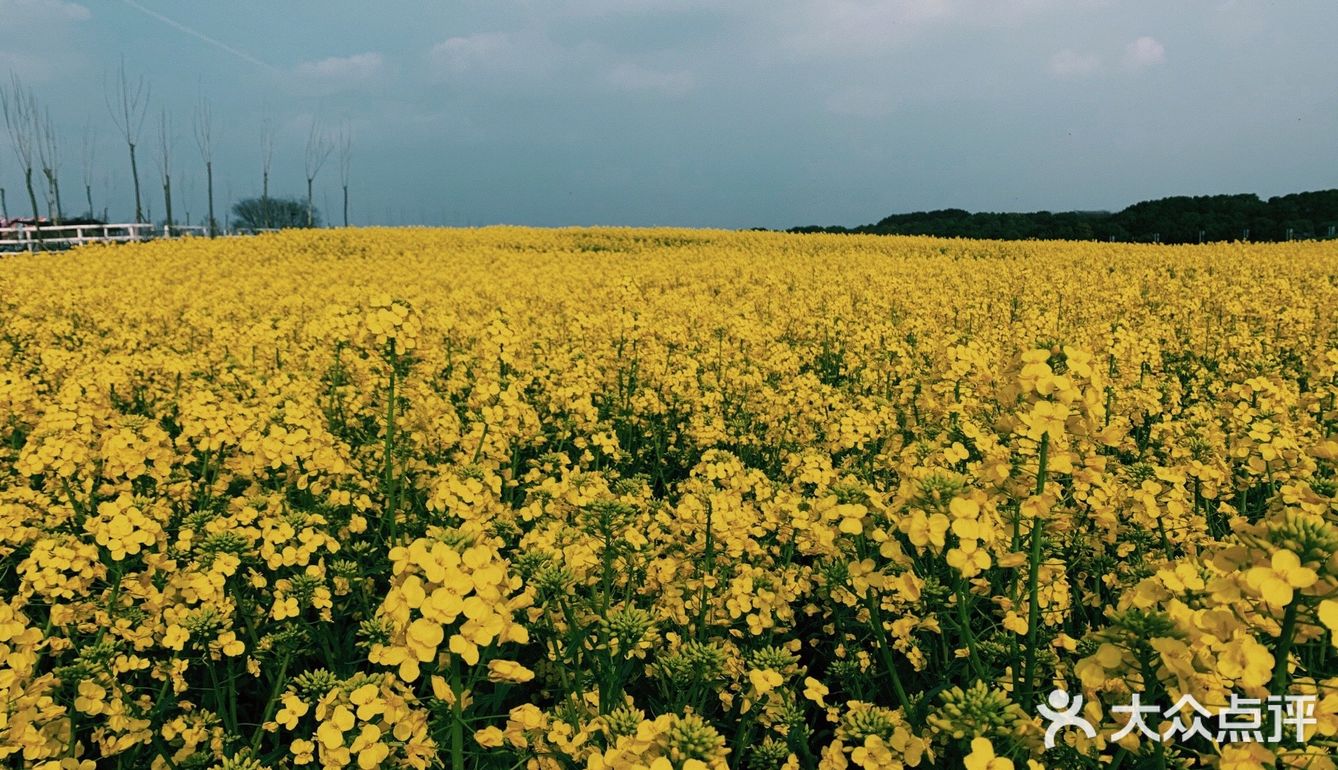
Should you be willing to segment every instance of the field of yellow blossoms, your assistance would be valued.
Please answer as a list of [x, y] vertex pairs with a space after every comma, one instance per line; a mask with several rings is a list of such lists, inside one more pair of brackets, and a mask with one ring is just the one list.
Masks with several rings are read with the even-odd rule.
[[361, 768], [665, 770], [1124, 768], [1330, 768], [1338, 731], [1338, 301], [1338, 249], [1331, 243], [1170, 247], [615, 229], [493, 229], [293, 232], [253, 238], [161, 242], [0, 259], [0, 766], [35, 770]]

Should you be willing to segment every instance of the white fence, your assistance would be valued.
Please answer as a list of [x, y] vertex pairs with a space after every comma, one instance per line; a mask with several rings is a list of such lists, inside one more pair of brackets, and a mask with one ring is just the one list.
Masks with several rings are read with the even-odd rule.
[[65, 248], [92, 243], [109, 243], [139, 241], [161, 238], [188, 237], [198, 237], [207, 235], [207, 228], [203, 226], [185, 226], [159, 227], [154, 225], [128, 223], [124, 224], [45, 226], [19, 225], [0, 228], [0, 251], [55, 249]]

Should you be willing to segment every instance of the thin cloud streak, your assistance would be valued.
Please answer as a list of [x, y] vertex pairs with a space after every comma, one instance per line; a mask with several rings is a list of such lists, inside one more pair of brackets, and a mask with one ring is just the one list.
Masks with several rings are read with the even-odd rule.
[[283, 74], [279, 69], [257, 58], [226, 43], [211, 37], [195, 29], [142, 5], [134, 0], [122, 0], [126, 5], [170, 26], [247, 62], [279, 75]]

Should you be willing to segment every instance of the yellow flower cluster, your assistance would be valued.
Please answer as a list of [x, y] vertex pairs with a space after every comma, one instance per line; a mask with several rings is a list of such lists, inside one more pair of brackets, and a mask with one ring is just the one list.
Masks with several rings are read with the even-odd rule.
[[389, 642], [372, 648], [369, 660], [374, 663], [397, 666], [400, 679], [411, 683], [419, 678], [421, 664], [435, 665], [440, 647], [472, 667], [480, 662], [480, 648], [510, 642], [523, 644], [529, 640], [527, 628], [514, 620], [513, 614], [530, 603], [528, 593], [515, 594], [522, 581], [508, 574], [507, 564], [494, 549], [485, 545], [471, 545], [460, 550], [440, 540], [421, 538], [390, 551], [394, 581], [377, 613], [389, 630]]
[[[1330, 243], [1177, 247], [660, 230], [485, 229], [288, 232], [249, 239], [198, 239], [3, 257], [0, 275], [0, 765], [28, 770], [290, 770], [297, 767], [525, 770], [892, 770], [925, 766], [996, 770], [1088, 767], [1335, 768], [1338, 707], [1338, 253]], [[1289, 696], [1314, 702], [1305, 741], [1265, 707], [1260, 741], [1200, 732], [1161, 742], [1136, 729], [1116, 738], [1133, 695], [1162, 709], [1189, 696], [1209, 711]], [[1068, 728], [1048, 750], [1039, 705], [1056, 688], [1077, 696], [1096, 737]], [[1146, 720], [1157, 736], [1188, 729], [1158, 713]]]
[[84, 527], [96, 544], [106, 549], [111, 560], [115, 562], [140, 553], [142, 549], [153, 546], [164, 534], [160, 524], [138, 508], [130, 495], [123, 493], [116, 498], [99, 503], [97, 509], [97, 515], [85, 521]]
[[[263, 726], [270, 731], [285, 730], [289, 736], [304, 735], [308, 737], [291, 738], [287, 746], [294, 766], [303, 766], [318, 762], [321, 767], [331, 768], [356, 767], [365, 770], [387, 766], [398, 766], [425, 770], [432, 762], [436, 747], [429, 733], [428, 712], [416, 707], [416, 699], [388, 677], [360, 676], [335, 683], [321, 696], [318, 690], [309, 690], [307, 694], [314, 704], [295, 691], [284, 692], [273, 721]], [[313, 719], [317, 725], [313, 731], [310, 725]]]

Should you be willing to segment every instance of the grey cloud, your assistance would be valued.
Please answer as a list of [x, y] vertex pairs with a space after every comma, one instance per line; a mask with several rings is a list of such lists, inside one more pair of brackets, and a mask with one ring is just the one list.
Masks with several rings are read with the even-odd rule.
[[692, 92], [696, 86], [695, 76], [689, 71], [684, 70], [668, 71], [661, 71], [628, 63], [616, 66], [607, 76], [608, 82], [619, 90], [638, 92], [648, 91], [672, 98], [684, 96]]
[[[331, 0], [299, 26], [266, 24], [260, 0], [237, 0], [232, 6], [137, 0], [227, 44], [261, 55], [282, 73], [267, 72], [126, 9], [121, 1], [80, 7], [67, 0], [0, 0], [0, 13], [47, 13], [49, 35], [37, 38], [0, 24], [0, 70], [11, 67], [42, 88], [66, 135], [77, 138], [85, 120], [106, 120], [100, 83], [122, 54], [153, 83], [154, 109], [166, 106], [183, 126], [203, 89], [228, 119], [220, 129], [218, 172], [240, 195], [257, 185], [259, 122], [266, 113], [277, 125], [275, 172], [279, 191], [302, 186], [302, 150], [311, 115], [355, 127], [355, 221], [410, 221], [427, 211], [434, 222], [697, 224], [736, 226], [871, 221], [892, 211], [944, 206], [991, 209], [1115, 207], [1160, 194], [1253, 190], [1267, 194], [1326, 184], [1338, 162], [1338, 116], [1326, 98], [1335, 70], [1329, 31], [1338, 21], [1332, 0], [1258, 0], [818, 0], [509, 0], [455, 4], [385, 0], [383, 13], [369, 14], [364, 4]], [[103, 160], [119, 179], [126, 165], [108, 141]], [[12, 168], [0, 161], [0, 184], [13, 184]], [[79, 20], [87, 6], [96, 11], [96, 24]]]
[[297, 74], [302, 77], [327, 81], [365, 81], [381, 73], [384, 69], [385, 63], [381, 54], [373, 51], [349, 56], [340, 57], [336, 56], [313, 61], [302, 62], [296, 68]]
[[1050, 72], [1057, 77], [1068, 78], [1083, 77], [1097, 72], [1101, 66], [1101, 57], [1095, 53], [1075, 51], [1071, 49], [1065, 49], [1056, 53], [1050, 58], [1048, 67]]

